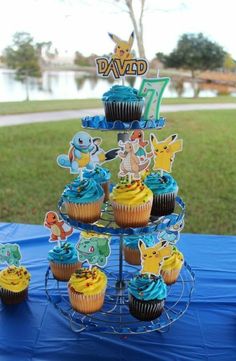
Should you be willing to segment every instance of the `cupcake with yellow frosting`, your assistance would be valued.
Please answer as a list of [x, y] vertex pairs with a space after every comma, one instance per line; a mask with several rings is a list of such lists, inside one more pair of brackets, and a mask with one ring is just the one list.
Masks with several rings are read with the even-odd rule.
[[22, 266], [18, 267], [14, 266], [10, 266], [0, 272], [0, 296], [2, 300], [5, 304], [15, 304], [19, 303], [23, 301], [27, 298], [28, 292], [28, 288], [30, 280], [30, 274], [25, 267]]
[[79, 269], [71, 275], [68, 285], [69, 298], [73, 309], [81, 313], [87, 314], [92, 313], [99, 311], [102, 307], [104, 302], [105, 293], [107, 282], [107, 278], [105, 274], [97, 267], [93, 267], [92, 269], [83, 268]]
[[149, 219], [152, 206], [153, 196], [152, 191], [147, 187], [140, 181], [133, 181], [127, 184], [118, 183], [113, 189], [112, 193], [110, 194], [110, 198], [114, 214], [115, 221], [119, 226], [123, 228], [132, 227], [141, 227], [147, 225]]
[[184, 262], [184, 257], [182, 253], [175, 247], [174, 246], [172, 255], [168, 258], [164, 260], [162, 266], [161, 270], [161, 274], [163, 278], [165, 283], [168, 285], [175, 283], [178, 277]]

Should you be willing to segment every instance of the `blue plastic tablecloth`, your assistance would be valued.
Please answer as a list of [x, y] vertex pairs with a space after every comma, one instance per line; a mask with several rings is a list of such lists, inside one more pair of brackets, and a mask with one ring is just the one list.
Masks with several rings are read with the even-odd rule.
[[[16, 242], [20, 244], [23, 256], [22, 264], [28, 268], [32, 276], [28, 301], [16, 306], [6, 307], [0, 303], [0, 361], [14, 361], [77, 360], [89, 361], [96, 360], [150, 360], [173, 361], [177, 360], [192, 361], [198, 360], [219, 361], [236, 361], [236, 237], [207, 235], [183, 234], [178, 246], [183, 252], [187, 261], [195, 272], [196, 280], [192, 303], [184, 316], [173, 324], [168, 333], [162, 334], [155, 332], [150, 334], [126, 336], [108, 335], [84, 332], [79, 334], [74, 333], [70, 328], [67, 322], [47, 300], [44, 288], [44, 277], [48, 266], [47, 259], [47, 254], [52, 245], [48, 243], [48, 231], [41, 226], [0, 223], [0, 242]], [[76, 241], [79, 233], [75, 233], [72, 240]]]

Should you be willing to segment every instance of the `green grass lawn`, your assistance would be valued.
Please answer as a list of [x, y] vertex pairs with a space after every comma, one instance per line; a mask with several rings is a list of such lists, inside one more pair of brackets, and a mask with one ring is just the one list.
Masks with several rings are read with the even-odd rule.
[[[69, 100], [56, 100], [38, 101], [6, 102], [0, 102], [0, 115], [10, 114], [14, 114], [40, 112], [54, 111], [61, 110], [73, 110], [91, 108], [102, 107], [102, 102], [98, 99], [73, 99]], [[236, 97], [228, 96], [221, 96], [217, 97], [193, 98], [163, 98], [163, 104], [179, 104], [214, 103], [223, 103], [236, 102]]]
[[[162, 130], [157, 132], [159, 139], [164, 139], [167, 135], [178, 133], [184, 140], [184, 151], [176, 156], [173, 173], [180, 187], [179, 193], [187, 203], [187, 211], [185, 232], [221, 234], [234, 234], [236, 227], [235, 207], [236, 199], [235, 185], [236, 181], [236, 169], [235, 165], [236, 151], [235, 135], [236, 131], [236, 111], [228, 110], [226, 111], [215, 111], [172, 113], [168, 115], [168, 125]], [[67, 152], [69, 143], [74, 133], [80, 129], [80, 120], [49, 123], [0, 128], [1, 159], [0, 196], [0, 221], [43, 224], [45, 211], [56, 209], [58, 200], [66, 182], [70, 181], [72, 177], [67, 170], [58, 167], [55, 160], [58, 154]], [[105, 138], [103, 146], [105, 150], [116, 144], [114, 133], [102, 133], [91, 131], [92, 135], [101, 135]], [[114, 169], [118, 163], [108, 165]]]

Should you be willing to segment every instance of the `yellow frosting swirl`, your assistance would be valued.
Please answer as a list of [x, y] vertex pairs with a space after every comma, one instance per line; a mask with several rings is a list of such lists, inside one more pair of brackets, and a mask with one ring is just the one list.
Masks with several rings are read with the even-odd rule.
[[184, 257], [182, 253], [176, 248], [174, 248], [174, 250], [172, 254], [169, 258], [165, 259], [162, 265], [162, 270], [167, 272], [173, 270], [181, 269], [182, 266], [184, 261]]
[[95, 295], [100, 293], [104, 291], [106, 287], [107, 283], [107, 278], [105, 274], [99, 269], [96, 267], [94, 267], [90, 270], [85, 268], [81, 268], [79, 269], [71, 275], [68, 285], [71, 288], [75, 291], [81, 294], [88, 295]]
[[152, 201], [153, 197], [153, 194], [151, 190], [140, 181], [132, 181], [131, 183], [127, 184], [123, 184], [119, 183], [118, 185], [114, 187], [110, 196], [111, 201], [114, 201], [125, 205], [136, 206], [145, 203], [149, 201]]
[[10, 266], [0, 272], [0, 287], [9, 291], [17, 293], [20, 292], [24, 290], [28, 287], [30, 279], [30, 274], [25, 267], [22, 266], [18, 267], [14, 266]]

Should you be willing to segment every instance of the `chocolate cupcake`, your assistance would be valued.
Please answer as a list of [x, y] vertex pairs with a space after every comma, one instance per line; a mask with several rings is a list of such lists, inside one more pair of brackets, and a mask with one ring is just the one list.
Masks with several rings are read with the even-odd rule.
[[164, 302], [167, 296], [167, 287], [163, 280], [161, 276], [150, 276], [146, 274], [139, 274], [133, 278], [130, 282], [128, 287], [129, 297], [129, 309], [131, 314], [136, 318], [143, 321], [151, 321], [159, 317], [162, 313], [164, 306]]
[[118, 121], [118, 120], [126, 122], [131, 122], [134, 120], [140, 120], [144, 103], [143, 97], [138, 96], [138, 90], [130, 87], [124, 86], [114, 85], [108, 92], [104, 93], [102, 98], [104, 105], [105, 110], [105, 114], [107, 121]]
[[178, 191], [178, 186], [176, 182], [172, 176], [168, 172], [164, 172], [162, 177], [159, 173], [153, 172], [147, 176], [144, 182], [148, 188], [150, 188], [153, 193], [153, 201], [151, 213], [154, 216], [158, 216], [158, 217], [170, 214], [174, 211], [175, 205], [175, 201]]
[[14, 266], [10, 266], [0, 272], [0, 297], [2, 301], [6, 304], [17, 304], [22, 302], [27, 299], [28, 293], [28, 288], [30, 280], [30, 274], [25, 267], [22, 266], [18, 267]]

